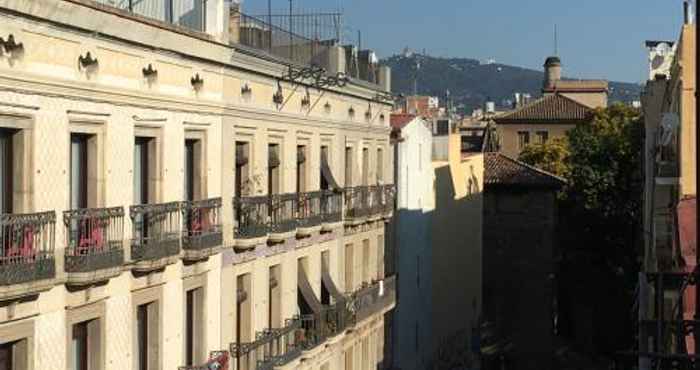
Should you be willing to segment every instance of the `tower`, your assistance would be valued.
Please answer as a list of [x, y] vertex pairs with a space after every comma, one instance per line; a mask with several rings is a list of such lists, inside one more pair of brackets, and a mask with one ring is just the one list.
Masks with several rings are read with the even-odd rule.
[[561, 80], [561, 61], [559, 57], [555, 56], [551, 56], [546, 59], [544, 66], [544, 88], [553, 88], [557, 81]]

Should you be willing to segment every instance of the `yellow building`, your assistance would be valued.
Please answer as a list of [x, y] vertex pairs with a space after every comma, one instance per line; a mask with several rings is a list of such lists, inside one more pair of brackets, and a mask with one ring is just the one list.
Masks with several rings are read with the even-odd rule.
[[567, 131], [573, 128], [578, 124], [590, 122], [592, 109], [568, 97], [558, 94], [546, 96], [512, 112], [501, 115], [495, 118], [497, 135], [500, 141], [500, 152], [508, 157], [517, 158], [522, 150], [529, 144], [542, 144], [553, 139], [564, 138]]
[[[243, 14], [228, 0], [182, 2], [167, 8], [164, 1], [116, 2], [109, 0], [0, 0], [0, 312], [0, 370], [163, 370], [227, 360], [230, 369], [372, 369], [382, 362], [384, 350], [384, 314], [395, 306], [395, 283], [384, 274], [385, 220], [392, 215], [394, 195], [389, 120], [389, 70], [338, 45], [297, 37], [290, 48], [288, 34]], [[326, 71], [310, 67], [312, 63], [324, 65]]]
[[[669, 285], [660, 286], [662, 279], [658, 274], [663, 274], [670, 279], [686, 276], [695, 269], [696, 261], [696, 115], [696, 68], [695, 51], [696, 43], [695, 26], [686, 20], [674, 52], [667, 55], [671, 60], [663, 61], [653, 60], [657, 64], [671, 66], [669, 73], [658, 73], [647, 84], [642, 96], [645, 124], [645, 145], [644, 234], [644, 260], [640, 276], [639, 341], [640, 352], [655, 353], [661, 356], [683, 355], [695, 351], [691, 336], [671, 330], [656, 331], [666, 321], [693, 320], [695, 308], [693, 302], [696, 286], [686, 286], [685, 290]], [[651, 368], [652, 357], [639, 357], [640, 368]], [[668, 308], [665, 313], [656, 309], [660, 301]]]

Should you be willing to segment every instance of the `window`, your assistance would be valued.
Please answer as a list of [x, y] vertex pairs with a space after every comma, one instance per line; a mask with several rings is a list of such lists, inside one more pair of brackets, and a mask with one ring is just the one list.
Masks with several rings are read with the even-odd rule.
[[384, 257], [385, 253], [384, 248], [385, 248], [384, 241], [384, 236], [380, 234], [377, 238], [377, 275], [378, 279], [384, 279], [384, 265], [385, 267]]
[[547, 143], [548, 139], [548, 131], [538, 131], [536, 134], [538, 139], [538, 143], [540, 144], [544, 144]]
[[307, 189], [306, 181], [307, 167], [307, 147], [303, 145], [299, 145], [297, 148], [297, 154], [296, 177], [296, 192], [298, 193], [305, 192]]
[[369, 185], [369, 149], [367, 148], [363, 148], [362, 153], [362, 184], [365, 185]]
[[437, 127], [436, 134], [437, 136], [441, 136], [448, 135], [449, 133], [449, 121], [447, 120], [441, 120], [437, 121]]
[[518, 134], [518, 148], [521, 150], [525, 148], [529, 143], [530, 141], [530, 137], [529, 132], [525, 131], [519, 131]]
[[198, 31], [206, 31], [206, 0], [193, 0], [185, 2], [177, 2], [182, 6], [174, 7], [170, 7], [174, 10], [173, 15], [176, 24]]
[[235, 168], [235, 196], [239, 197], [251, 194], [249, 176], [249, 172], [250, 144], [246, 142], [241, 142], [237, 141], [235, 144], [236, 167]]
[[149, 194], [149, 169], [150, 159], [154, 153], [150, 153], [149, 149], [149, 145], [153, 139], [148, 137], [135, 137], [134, 154], [133, 179], [134, 190], [133, 199], [134, 204], [145, 204], [149, 203], [151, 194]]
[[354, 291], [354, 264], [353, 245], [348, 243], [345, 247], [345, 289], [348, 294]]
[[345, 186], [350, 188], [353, 184], [353, 168], [354, 164], [353, 157], [353, 147], [346, 147], [345, 152]]
[[203, 288], [197, 288], [186, 291], [185, 322], [186, 335], [185, 352], [185, 364], [189, 366], [197, 364], [202, 361], [199, 354], [203, 351], [201, 347], [203, 340], [203, 327], [204, 323], [203, 316], [203, 302], [204, 304]]
[[370, 243], [368, 239], [364, 239], [362, 243], [363, 243], [362, 254], [362, 277], [363, 283], [368, 284], [370, 281], [370, 272], [369, 270], [370, 266], [369, 260], [370, 254]]
[[323, 145], [320, 150], [321, 158], [320, 184], [320, 190], [326, 190], [330, 189], [330, 185], [328, 180], [324, 174], [324, 165], [326, 170], [329, 170], [329, 151], [328, 146]]
[[184, 187], [184, 200], [189, 201], [195, 200], [195, 161], [197, 141], [192, 139], [186, 139], [185, 142], [185, 176]]
[[237, 288], [236, 294], [237, 296], [236, 331], [236, 340], [240, 343], [250, 342], [252, 338], [251, 335], [251, 281], [250, 274], [237, 275], [237, 282], [236, 280]]
[[383, 149], [379, 148], [377, 149], [376, 166], [376, 175], [377, 181], [375, 181], [379, 184], [383, 184], [384, 182], [384, 160]]
[[280, 265], [274, 265], [269, 268], [269, 295], [268, 300], [269, 304], [268, 317], [268, 328], [278, 328], [282, 326], [281, 317], [281, 286], [280, 282], [281, 276], [281, 269]]
[[13, 209], [13, 176], [12, 172], [13, 162], [13, 145], [12, 141], [13, 131], [6, 129], [0, 129], [0, 209], [0, 213], [12, 213]]
[[70, 164], [70, 205], [71, 209], [88, 208], [88, 141], [91, 135], [79, 134], [75, 133], [71, 135]]
[[100, 319], [95, 319], [77, 323], [72, 325], [71, 336], [71, 370], [93, 370], [102, 368], [100, 352], [101, 354], [100, 343], [100, 328], [101, 324]]
[[21, 370], [28, 369], [28, 339], [22, 339], [0, 344], [0, 370]]
[[280, 157], [280, 144], [268, 144], [268, 193], [271, 195], [280, 193], [280, 166], [281, 162]]
[[[331, 305], [331, 293], [326, 285], [325, 281], [322, 277], [321, 290], [321, 303], [324, 305]], [[321, 258], [322, 274], [325, 274], [326, 272], [330, 272], [330, 252], [327, 250], [321, 252]]]
[[158, 302], [154, 301], [136, 306], [136, 348], [137, 370], [153, 370], [157, 369], [159, 362], [159, 315]]

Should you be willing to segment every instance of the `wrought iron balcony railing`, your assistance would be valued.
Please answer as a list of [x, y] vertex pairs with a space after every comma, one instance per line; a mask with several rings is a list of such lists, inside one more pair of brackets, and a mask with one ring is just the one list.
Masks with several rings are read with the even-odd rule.
[[26, 214], [0, 214], [0, 286], [7, 286], [55, 278], [55, 257], [54, 252], [56, 215], [54, 211], [40, 213]]
[[65, 269], [66, 273], [83, 273], [106, 269], [114, 268], [122, 265], [124, 261], [123, 244], [124, 207], [120, 207], [106, 208], [80, 209], [65, 211], [63, 215], [63, 219], [66, 230]]
[[272, 195], [270, 199], [270, 218], [271, 222], [270, 229], [270, 233], [286, 233], [295, 230], [297, 226], [297, 218], [299, 202], [299, 196], [295, 193], [289, 193], [287, 194], [282, 194]]
[[384, 214], [390, 214], [393, 210], [395, 205], [396, 191], [396, 186], [393, 184], [383, 185], [383, 191], [381, 201]]
[[182, 205], [183, 221], [182, 240], [182, 247], [185, 252], [190, 251], [201, 251], [217, 247], [222, 245], [222, 230], [219, 216], [221, 207], [221, 198], [211, 198], [206, 200], [183, 202]]
[[322, 218], [324, 223], [336, 223], [341, 221], [343, 216], [343, 193], [339, 191], [328, 190], [324, 190], [322, 193], [321, 203], [322, 211]]
[[212, 351], [206, 363], [201, 365], [181, 366], [177, 370], [229, 370], [229, 364], [230, 356], [228, 351]]
[[344, 192], [345, 196], [345, 215], [346, 219], [352, 220], [365, 217], [368, 215], [369, 197], [369, 192], [367, 186], [359, 186], [357, 187], [353, 187], [345, 188]]
[[308, 228], [317, 226], [321, 224], [323, 218], [322, 209], [323, 192], [319, 191], [313, 192], [299, 193], [298, 214], [298, 226], [301, 228]]
[[251, 197], [235, 197], [233, 201], [234, 217], [235, 221], [234, 232], [236, 238], [241, 239], [251, 239], [263, 237], [267, 235], [269, 231], [269, 225], [268, 221], [270, 204], [268, 196], [255, 196]]
[[158, 260], [167, 257], [177, 255], [180, 250], [180, 202], [170, 202], [170, 203], [139, 205], [130, 206], [130, 217], [132, 221], [133, 229], [132, 227], [133, 234], [131, 242], [131, 259], [137, 262]]
[[395, 302], [396, 298], [396, 284], [395, 277], [391, 276], [360, 289], [351, 296], [350, 310], [354, 316], [353, 321], [358, 322], [379, 312]]
[[231, 343], [230, 350], [236, 364], [236, 368], [251, 370], [271, 369], [275, 366], [280, 366], [296, 358], [301, 352], [296, 341], [296, 335], [301, 322], [297, 319], [286, 320], [285, 327], [269, 329], [256, 333], [256, 337], [253, 342], [239, 343]]

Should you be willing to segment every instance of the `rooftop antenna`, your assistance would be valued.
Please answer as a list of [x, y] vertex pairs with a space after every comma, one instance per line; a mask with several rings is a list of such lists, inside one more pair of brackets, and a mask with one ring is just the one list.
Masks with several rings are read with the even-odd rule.
[[558, 37], [557, 26], [555, 23], [554, 28], [554, 56], [558, 56]]

